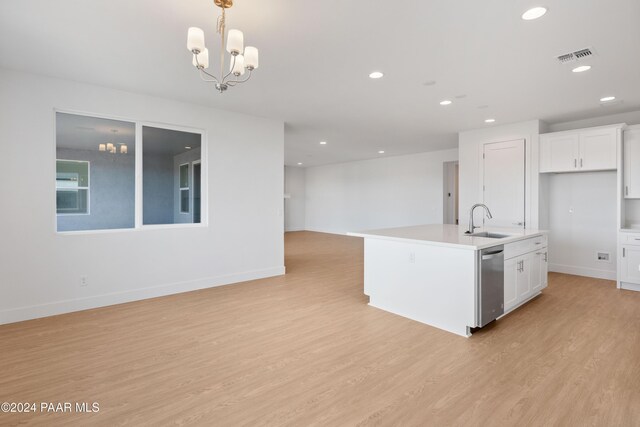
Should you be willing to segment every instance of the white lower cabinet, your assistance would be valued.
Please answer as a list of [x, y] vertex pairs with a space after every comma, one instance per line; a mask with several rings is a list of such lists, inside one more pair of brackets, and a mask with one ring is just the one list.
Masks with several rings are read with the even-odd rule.
[[623, 251], [621, 262], [620, 280], [623, 282], [635, 284], [640, 284], [640, 246], [635, 246], [627, 245], [622, 247]]
[[517, 284], [519, 272], [519, 260], [513, 258], [505, 261], [504, 284], [504, 311], [506, 312], [517, 305], [518, 296], [517, 295]]
[[547, 286], [548, 264], [548, 254], [547, 247], [543, 247], [537, 248], [532, 246], [533, 251], [505, 260], [504, 287], [504, 309], [505, 313], [517, 306], [539, 292]]
[[547, 248], [543, 248], [539, 251], [535, 252], [533, 257], [532, 274], [532, 293], [534, 294], [540, 291], [547, 286], [548, 282], [548, 253]]

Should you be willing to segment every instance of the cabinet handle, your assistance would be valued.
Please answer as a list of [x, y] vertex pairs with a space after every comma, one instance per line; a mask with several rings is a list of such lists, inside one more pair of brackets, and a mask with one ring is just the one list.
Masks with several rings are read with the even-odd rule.
[[548, 262], [548, 254], [546, 251], [544, 254], [544, 261], [547, 262]]
[[626, 257], [626, 248], [623, 248], [623, 257]]
[[577, 159], [574, 159], [574, 168], [577, 168]]
[[580, 166], [582, 169], [583, 165], [583, 160], [581, 157], [580, 162]]
[[627, 196], [629, 195], [629, 191], [628, 186], [625, 186], [625, 195]]

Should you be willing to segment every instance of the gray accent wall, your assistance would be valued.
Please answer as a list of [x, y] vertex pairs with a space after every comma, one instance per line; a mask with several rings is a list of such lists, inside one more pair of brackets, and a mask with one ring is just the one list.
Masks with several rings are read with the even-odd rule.
[[174, 200], [174, 157], [166, 154], [159, 154], [145, 153], [143, 157], [143, 225], [164, 224], [170, 224], [174, 223], [174, 205], [178, 202]]
[[90, 162], [89, 214], [73, 215], [57, 214], [57, 231], [63, 231], [95, 230], [133, 228], [135, 220], [135, 155], [132, 149], [128, 154], [113, 154], [91, 150], [59, 148], [55, 151], [58, 160], [81, 160]]

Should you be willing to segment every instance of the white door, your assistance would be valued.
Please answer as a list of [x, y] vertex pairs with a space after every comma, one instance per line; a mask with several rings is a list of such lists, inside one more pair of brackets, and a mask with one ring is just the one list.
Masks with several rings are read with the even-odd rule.
[[603, 129], [584, 132], [580, 132], [580, 141], [579, 150], [580, 154], [579, 163], [580, 170], [609, 170], [617, 168], [617, 129]]
[[578, 168], [579, 146], [579, 134], [572, 134], [550, 135], [542, 135], [540, 138], [540, 173], [551, 172], [561, 172], [574, 171]]
[[640, 246], [623, 246], [623, 252], [621, 278], [620, 276], [621, 281], [629, 283], [640, 284]]
[[624, 164], [625, 198], [640, 198], [640, 129], [631, 130], [625, 131], [624, 138]]
[[483, 182], [484, 198], [483, 202], [489, 207], [493, 216], [492, 220], [485, 217], [485, 225], [503, 227], [525, 227], [525, 139], [506, 142], [484, 144], [484, 178]]

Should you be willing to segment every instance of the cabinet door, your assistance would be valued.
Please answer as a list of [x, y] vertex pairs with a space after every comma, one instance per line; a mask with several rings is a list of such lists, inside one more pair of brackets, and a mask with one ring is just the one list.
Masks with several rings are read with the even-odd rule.
[[617, 129], [600, 129], [590, 131], [580, 132], [579, 155], [579, 169], [584, 171], [593, 170], [606, 170], [617, 169]]
[[624, 177], [625, 185], [624, 194], [625, 198], [640, 198], [640, 129], [626, 130], [624, 136]]
[[623, 252], [621, 274], [621, 281], [629, 283], [640, 284], [640, 246], [623, 246]]
[[517, 296], [517, 277], [519, 273], [519, 258], [514, 258], [505, 261], [504, 284], [504, 311], [506, 312], [518, 304]]
[[552, 135], [554, 134], [542, 135], [540, 141], [540, 173], [551, 172], [561, 172], [576, 171], [578, 165], [579, 143], [579, 133], [568, 133], [570, 134]]
[[541, 250], [532, 254], [531, 281], [531, 285], [532, 295], [540, 291], [547, 286], [547, 282], [548, 268], [547, 264], [548, 262], [548, 256], [546, 247], [541, 249]]
[[541, 270], [542, 256], [542, 252], [534, 252], [528, 255], [530, 263], [530, 284], [531, 288], [530, 290], [532, 294], [540, 290], [542, 285]]
[[546, 247], [542, 249], [543, 254], [542, 256], [543, 258], [541, 264], [541, 282], [542, 284], [540, 290], [541, 290], [547, 287], [548, 283], [548, 250]]
[[533, 265], [533, 258], [534, 254], [531, 253], [518, 258], [520, 265], [518, 270], [517, 281], [517, 297], [518, 303], [528, 298], [532, 293], [532, 289], [531, 276]]

